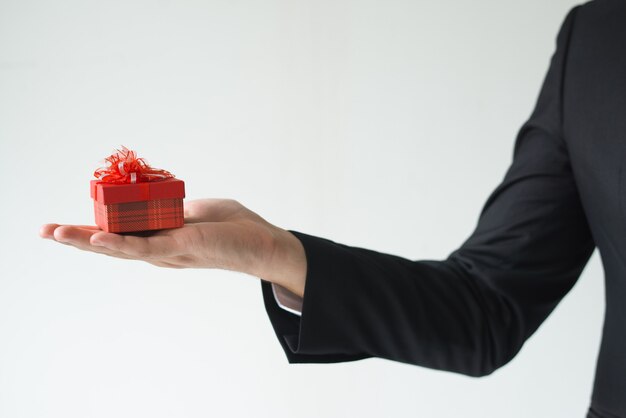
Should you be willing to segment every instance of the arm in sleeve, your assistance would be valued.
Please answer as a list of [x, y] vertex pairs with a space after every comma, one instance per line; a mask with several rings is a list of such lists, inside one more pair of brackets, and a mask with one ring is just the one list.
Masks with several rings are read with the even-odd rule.
[[261, 282], [265, 306], [272, 325], [290, 363], [327, 363], [376, 357], [474, 376], [486, 375], [510, 361], [576, 282], [595, 247], [574, 180], [562, 127], [562, 81], [567, 59], [567, 47], [577, 7], [568, 13], [560, 29], [554, 52], [534, 110], [519, 131], [514, 144], [513, 159], [501, 182], [486, 200], [473, 233], [444, 260], [411, 260], [362, 248], [352, 247], [296, 231], [291, 231], [304, 245], [308, 264], [301, 316], [294, 315], [278, 307], [268, 282]]

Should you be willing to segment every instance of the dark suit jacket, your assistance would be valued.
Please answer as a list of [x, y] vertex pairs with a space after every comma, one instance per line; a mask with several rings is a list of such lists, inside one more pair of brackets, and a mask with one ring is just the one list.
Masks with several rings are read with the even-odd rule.
[[589, 417], [626, 417], [626, 0], [596, 0], [573, 8], [565, 18], [557, 38], [556, 47], [535, 108], [515, 139], [512, 163], [501, 181], [485, 202], [473, 233], [444, 260], [410, 260], [361, 248], [351, 247], [292, 230], [303, 243], [309, 263], [301, 318], [280, 308], [276, 303], [269, 283], [262, 282], [265, 308], [290, 363], [331, 363], [377, 357], [475, 376], [484, 376], [510, 361], [575, 283], [597, 245], [606, 273], [606, 312], [604, 329]]

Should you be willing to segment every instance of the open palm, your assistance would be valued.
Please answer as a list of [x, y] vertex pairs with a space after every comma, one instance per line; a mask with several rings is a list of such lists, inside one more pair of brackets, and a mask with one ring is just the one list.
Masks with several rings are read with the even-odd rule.
[[97, 226], [45, 224], [41, 229], [40, 236], [81, 249], [120, 258], [140, 260], [162, 267], [181, 268], [218, 268], [248, 272], [252, 274], [260, 273], [261, 267], [268, 264], [272, 257], [277, 229], [258, 215], [234, 200], [216, 199], [205, 199], [185, 202], [185, 225], [181, 228], [171, 229], [138, 234], [119, 234], [102, 232]]

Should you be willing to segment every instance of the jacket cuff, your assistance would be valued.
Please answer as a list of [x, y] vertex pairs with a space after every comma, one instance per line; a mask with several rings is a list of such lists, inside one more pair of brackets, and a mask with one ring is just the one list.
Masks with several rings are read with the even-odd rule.
[[307, 260], [307, 270], [305, 287], [300, 316], [295, 315], [280, 307], [273, 292], [272, 283], [261, 280], [265, 308], [280, 343], [290, 363], [329, 363], [359, 360], [370, 357], [367, 353], [355, 352], [348, 348], [349, 342], [339, 328], [333, 326], [344, 314], [347, 308], [345, 302], [346, 298], [350, 297], [351, 291], [348, 281], [342, 280], [342, 273], [347, 272], [347, 266], [341, 267], [345, 263], [349, 263], [350, 256], [341, 245], [325, 239], [290, 230], [303, 244]]

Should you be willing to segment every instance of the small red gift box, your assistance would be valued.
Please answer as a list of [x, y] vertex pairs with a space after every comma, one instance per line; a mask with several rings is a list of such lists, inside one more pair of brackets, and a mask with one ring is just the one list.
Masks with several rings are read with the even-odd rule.
[[184, 182], [176, 178], [170, 173], [164, 170], [153, 169], [141, 159], [136, 158], [136, 154], [124, 148], [106, 159], [108, 166], [98, 170], [93, 174], [100, 179], [90, 181], [91, 196], [94, 201], [94, 208], [96, 224], [104, 231], [116, 233], [153, 230], [182, 227], [184, 222], [183, 199], [185, 195]]

